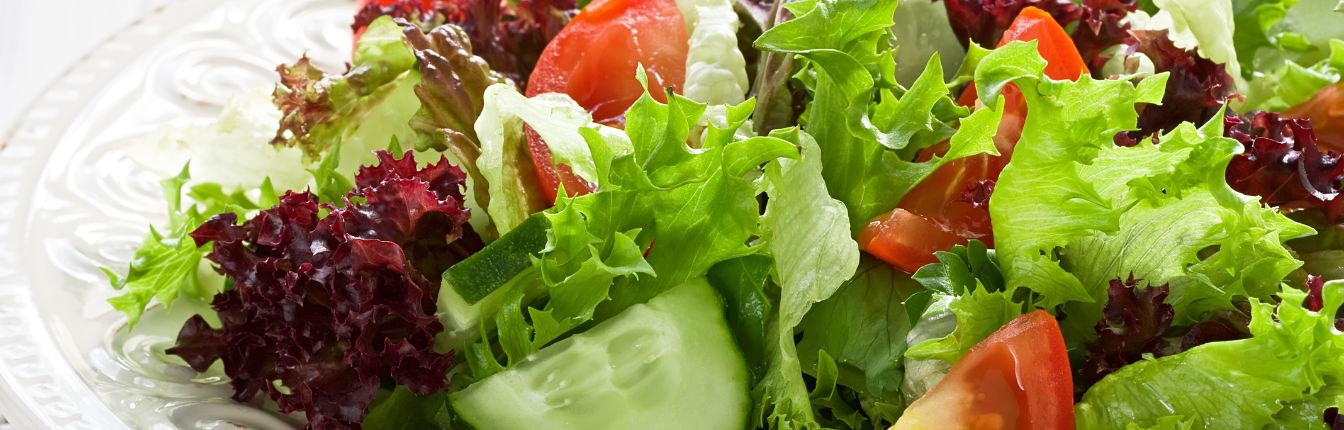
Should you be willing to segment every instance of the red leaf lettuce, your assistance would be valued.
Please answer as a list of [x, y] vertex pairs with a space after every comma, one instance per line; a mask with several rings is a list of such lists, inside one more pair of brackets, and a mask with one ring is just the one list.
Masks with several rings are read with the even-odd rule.
[[391, 381], [423, 396], [444, 388], [453, 355], [433, 351], [434, 337], [444, 328], [435, 316], [439, 274], [451, 264], [480, 247], [479, 240], [466, 224], [469, 214], [462, 204], [463, 173], [444, 159], [419, 170], [411, 153], [399, 160], [381, 151], [378, 165], [361, 169], [342, 209], [320, 204], [312, 193], [287, 192], [276, 206], [239, 225], [233, 212], [214, 217], [191, 234], [198, 244], [215, 242], [209, 258], [233, 285], [215, 297], [212, 304], [223, 326], [215, 330], [199, 314], [187, 322], [179, 334], [177, 346], [169, 350], [201, 372], [220, 359], [234, 386], [234, 400], [248, 401], [264, 390], [283, 412], [304, 411], [312, 428], [357, 428], [384, 381]]
[[1268, 205], [1290, 209], [1319, 209], [1329, 223], [1337, 222], [1344, 211], [1344, 199], [1340, 196], [1341, 181], [1344, 177], [1344, 168], [1339, 155], [1319, 150], [1310, 120], [1285, 118], [1270, 112], [1258, 112], [1239, 117], [1232, 115], [1225, 118], [1225, 135], [1241, 142], [1245, 149], [1244, 153], [1231, 161], [1227, 171], [1227, 180], [1234, 189], [1246, 194], [1257, 195]]
[[529, 0], [511, 1], [489, 0], [400, 0], [384, 7], [373, 1], [357, 13], [353, 27], [357, 33], [381, 16], [390, 16], [404, 19], [427, 31], [444, 24], [453, 24], [464, 30], [469, 36], [476, 55], [485, 59], [492, 69], [511, 79], [521, 87], [525, 87], [527, 79], [548, 42], [563, 28], [577, 11], [576, 0]]

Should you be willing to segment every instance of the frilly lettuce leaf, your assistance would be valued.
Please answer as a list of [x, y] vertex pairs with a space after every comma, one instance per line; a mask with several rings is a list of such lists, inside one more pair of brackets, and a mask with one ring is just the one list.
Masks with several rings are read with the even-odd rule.
[[999, 257], [1009, 289], [1028, 288], [1035, 294], [1034, 305], [1049, 309], [1064, 303], [1066, 337], [1072, 345], [1092, 337], [1090, 326], [1098, 320], [1109, 280], [1133, 275], [1155, 285], [1170, 283], [1177, 323], [1193, 321], [1208, 311], [1230, 307], [1233, 296], [1268, 299], [1285, 275], [1300, 265], [1282, 245], [1285, 240], [1312, 234], [1312, 230], [1230, 188], [1223, 177], [1227, 164], [1241, 149], [1235, 141], [1223, 137], [1221, 115], [1198, 129], [1188, 123], [1161, 137], [1159, 147], [1145, 141], [1134, 147], [1115, 147], [1112, 136], [1135, 127], [1134, 103], [1159, 101], [1165, 75], [1150, 77], [1135, 85], [1125, 81], [1096, 81], [1086, 77], [1075, 83], [1041, 79], [1044, 63], [1030, 44], [1015, 42], [988, 55], [977, 70], [977, 83], [983, 100], [993, 100], [993, 92], [1011, 80], [1021, 88], [1031, 111], [1012, 162], [1003, 172], [989, 203]]
[[1144, 79], [1138, 87], [1126, 81], [1097, 81], [1085, 76], [1075, 83], [1057, 82], [1042, 78], [1045, 62], [1035, 50], [1034, 43], [1015, 42], [990, 53], [981, 62], [975, 73], [980, 100], [994, 100], [1001, 89], [1010, 82], [1015, 82], [1024, 94], [1031, 112], [1011, 162], [1001, 174], [990, 203], [998, 256], [1009, 288], [1027, 287], [1043, 296], [1043, 306], [1050, 307], [1071, 300], [1091, 301], [1091, 296], [1078, 279], [1067, 273], [1055, 258], [1055, 250], [1094, 231], [1115, 231], [1124, 208], [1113, 204], [1078, 170], [1105, 148], [1113, 146], [1113, 136], [1120, 131], [1134, 128], [1137, 117], [1133, 106], [1136, 102], [1160, 102], [1164, 74]]
[[394, 136], [401, 142], [415, 142], [416, 135], [408, 122], [422, 106], [414, 91], [421, 79], [419, 71], [415, 69], [416, 57], [404, 39], [402, 29], [388, 17], [382, 17], [372, 23], [357, 43], [351, 68], [342, 75], [328, 75], [316, 68], [306, 57], [291, 65], [279, 67], [280, 81], [273, 96], [274, 103], [281, 111], [280, 127], [272, 144], [301, 148], [309, 160], [316, 160], [339, 144], [342, 175], [352, 176], [358, 166], [375, 163], [374, 151], [385, 149]]
[[383, 0], [375, 2], [362, 2], [363, 6], [355, 15], [351, 27], [357, 35], [378, 19], [386, 17], [403, 20], [409, 25], [428, 31], [441, 28], [446, 24], [468, 30], [471, 45], [477, 47], [477, 52], [492, 69], [522, 87], [526, 87], [528, 79], [544, 49], [587, 1], [563, 0], [494, 2], [484, 1], [463, 2], [438, 0]]
[[[825, 0], [814, 2], [791, 3], [787, 7], [798, 16], [767, 31], [756, 42], [756, 46], [767, 51], [796, 54], [806, 60], [798, 75], [812, 96], [802, 119], [803, 128], [820, 143], [824, 178], [830, 194], [846, 205], [852, 230], [856, 231], [872, 218], [895, 207], [903, 196], [936, 169], [952, 159], [983, 153], [996, 153], [992, 140], [1002, 110], [980, 110], [966, 118], [968, 111], [953, 104], [943, 77], [941, 60], [934, 55], [919, 78], [907, 89], [895, 85], [895, 66], [889, 41], [895, 0]], [[916, 152], [950, 138], [951, 146], [946, 155], [924, 162], [913, 162]]]
[[[407, 26], [403, 32], [407, 44], [411, 47], [418, 62], [421, 79], [413, 89], [420, 103], [418, 110], [410, 120], [410, 127], [416, 131], [415, 141], [406, 142], [417, 150], [434, 150], [448, 152], [467, 173], [473, 208], [488, 209], [493, 194], [478, 165], [483, 148], [474, 127], [486, 103], [485, 91], [488, 86], [509, 81], [491, 70], [484, 60], [475, 55], [468, 34], [456, 25], [442, 25], [427, 33], [414, 26]], [[523, 158], [510, 160], [525, 166], [529, 160]], [[537, 183], [531, 178], [518, 178], [530, 184]]]
[[1344, 382], [1344, 337], [1335, 327], [1335, 312], [1344, 302], [1344, 282], [1330, 282], [1324, 286], [1324, 312], [1313, 312], [1305, 308], [1305, 293], [1290, 288], [1277, 293], [1283, 300], [1278, 306], [1252, 299], [1251, 339], [1209, 343], [1179, 354], [1131, 364], [1108, 376], [1087, 391], [1075, 408], [1078, 429], [1160, 428], [1328, 428], [1321, 419], [1326, 408], [1341, 406], [1341, 388]]
[[124, 291], [122, 295], [107, 299], [113, 308], [127, 315], [129, 326], [134, 328], [146, 308], [153, 300], [166, 307], [181, 297], [206, 303], [224, 287], [224, 279], [203, 260], [209, 249], [199, 245], [188, 235], [213, 215], [230, 212], [240, 215], [273, 205], [279, 200], [268, 178], [259, 185], [259, 194], [251, 196], [241, 191], [226, 193], [218, 183], [203, 183], [186, 188], [191, 179], [189, 166], [184, 166], [179, 174], [162, 181], [163, 195], [168, 204], [169, 220], [162, 231], [151, 226], [143, 244], [136, 250], [124, 277], [107, 268], [101, 269], [115, 289]]
[[955, 328], [945, 336], [931, 338], [912, 345], [905, 355], [910, 360], [940, 360], [949, 364], [954, 363], [973, 346], [986, 338], [1000, 327], [1023, 313], [1024, 304], [1014, 300], [1004, 289], [1003, 275], [1000, 271], [994, 250], [987, 249], [983, 243], [972, 240], [965, 246], [958, 245], [947, 251], [936, 252], [939, 262], [927, 265], [914, 274], [913, 279], [938, 296], [933, 300], [945, 301], [956, 322]]
[[[602, 320], [688, 280], [706, 275], [717, 263], [758, 253], [758, 248], [747, 243], [759, 234], [760, 207], [756, 199], [758, 192], [747, 176], [772, 159], [797, 156], [797, 147], [778, 137], [741, 138], [735, 135], [752, 111], [753, 102], [713, 110], [724, 117], [705, 121], [709, 125], [701, 148], [689, 148], [685, 142], [693, 127], [699, 123], [707, 107], [675, 94], [666, 105], [645, 94], [628, 110], [626, 131], [604, 134], [580, 121], [552, 125], [559, 131], [565, 127], [582, 138], [576, 144], [586, 144], [592, 169], [590, 179], [599, 184], [598, 191], [578, 197], [561, 197], [555, 207], [544, 212], [550, 223], [547, 246], [533, 263], [535, 280], [549, 296], [549, 301], [533, 306], [527, 281], [515, 281], [518, 287], [496, 318], [499, 340], [511, 365], [555, 339], [592, 320]], [[484, 362], [477, 354], [473, 368], [494, 371], [503, 366]]]
[[956, 319], [956, 327], [953, 332], [942, 338], [931, 339], [912, 346], [906, 352], [906, 357], [916, 360], [927, 360], [934, 359], [953, 364], [972, 347], [1023, 313], [1023, 304], [1014, 301], [1005, 291], [990, 292], [982, 287], [971, 286], [965, 293], [952, 297], [948, 307]]

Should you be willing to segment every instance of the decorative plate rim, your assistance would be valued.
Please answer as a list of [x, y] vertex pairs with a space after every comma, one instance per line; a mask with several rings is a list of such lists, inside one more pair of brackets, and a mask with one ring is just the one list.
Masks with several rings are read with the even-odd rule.
[[21, 204], [30, 197], [48, 158], [53, 140], [79, 116], [82, 97], [106, 89], [109, 83], [99, 78], [119, 71], [143, 54], [136, 49], [152, 43], [175, 24], [190, 18], [193, 12], [211, 10], [222, 3], [208, 0], [183, 0], [157, 7], [106, 39], [44, 88], [21, 112], [0, 142], [0, 180], [0, 239], [0, 284], [0, 410], [15, 428], [31, 429], [54, 428], [89, 429], [128, 428], [126, 423], [109, 409], [65, 356], [50, 336], [48, 324], [37, 311], [28, 290], [30, 281], [19, 264], [18, 256], [25, 251], [14, 246], [26, 233], [24, 228], [28, 221], [27, 207]]

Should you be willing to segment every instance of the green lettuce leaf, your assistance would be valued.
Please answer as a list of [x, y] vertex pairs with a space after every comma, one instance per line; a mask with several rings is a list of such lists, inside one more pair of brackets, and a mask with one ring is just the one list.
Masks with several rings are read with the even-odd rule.
[[[485, 207], [498, 234], [507, 233], [533, 213], [545, 208], [548, 204], [537, 187], [524, 126], [530, 127], [544, 140], [556, 163], [569, 165], [577, 176], [601, 186], [596, 159], [582, 130], [591, 127], [615, 142], [622, 142], [623, 134], [612, 128], [593, 124], [589, 113], [566, 95], [553, 93], [526, 98], [510, 84], [494, 84], [484, 91], [485, 106], [475, 124], [475, 134], [480, 138], [481, 152], [476, 162], [491, 197]], [[628, 143], [610, 146], [615, 153], [629, 153]]]
[[[859, 406], [864, 413], [857, 416], [860, 421], [870, 421], [870, 425], [852, 425], [853, 428], [888, 426], [895, 421], [904, 406], [901, 389], [904, 372], [900, 358], [907, 346], [905, 340], [913, 322], [906, 305], [911, 297], [923, 291], [922, 287], [884, 262], [869, 258], [862, 261], [857, 273], [828, 299], [816, 304], [808, 313], [799, 327], [803, 331], [797, 349], [805, 371], [819, 379], [825, 360], [829, 359], [836, 365], [837, 384], [857, 392]], [[913, 309], [915, 316], [923, 309]], [[826, 415], [817, 410], [816, 416]]]
[[248, 92], [228, 101], [218, 117], [207, 123], [180, 127], [169, 126], [147, 138], [128, 141], [126, 154], [140, 166], [160, 177], [168, 178], [177, 174], [177, 169], [191, 161], [190, 168], [191, 184], [214, 183], [226, 188], [255, 189], [268, 177], [278, 189], [301, 189], [310, 184], [301, 152], [298, 148], [276, 147], [269, 143], [277, 128], [280, 114], [265, 91], [259, 90]]
[[981, 100], [994, 100], [1001, 88], [1014, 81], [1022, 90], [1031, 111], [1013, 158], [1000, 177], [990, 203], [998, 256], [1009, 288], [1027, 287], [1043, 296], [1043, 306], [1048, 308], [1072, 300], [1091, 301], [1092, 297], [1078, 279], [1067, 273], [1055, 258], [1055, 250], [1094, 231], [1115, 231], [1123, 208], [1114, 204], [1083, 176], [1079, 169], [1096, 157], [1101, 150], [1113, 146], [1113, 135], [1135, 127], [1137, 115], [1132, 105], [1139, 102], [1160, 102], [1165, 74], [1144, 79], [1138, 87], [1126, 81], [1099, 81], [1084, 77], [1075, 83], [1057, 82], [1042, 78], [1045, 62], [1035, 50], [1034, 43], [1017, 42], [993, 51], [983, 59], [976, 71], [976, 82]]
[[[707, 119], [708, 128], [701, 148], [689, 148], [685, 141], [706, 111], [705, 106], [674, 94], [666, 105], [645, 94], [627, 111], [627, 127], [623, 133], [601, 133], [582, 120], [552, 125], [560, 138], [571, 139], [577, 134], [592, 156], [586, 177], [599, 185], [598, 191], [578, 197], [561, 197], [554, 208], [543, 212], [550, 223], [547, 246], [533, 264], [547, 297], [544, 303], [533, 303], [520, 285], [496, 317], [499, 342], [511, 366], [550, 342], [591, 321], [599, 321], [693, 278], [705, 276], [715, 264], [758, 253], [747, 241], [759, 235], [760, 208], [755, 187], [747, 176], [772, 159], [797, 156], [797, 147], [778, 137], [739, 138], [735, 133], [747, 119], [755, 105], [751, 102], [712, 111], [724, 117]], [[548, 145], [567, 144], [547, 137]], [[487, 370], [500, 368], [486, 364], [475, 367]], [[518, 98], [517, 103], [536, 101]]]
[[1334, 0], [1235, 0], [1237, 29], [1234, 40], [1242, 63], [1243, 74], [1249, 81], [1243, 102], [1233, 104], [1241, 111], [1258, 110], [1281, 111], [1306, 101], [1323, 88], [1339, 81], [1344, 69], [1344, 27], [1339, 24], [1344, 16]]
[[766, 212], [760, 219], [762, 243], [775, 260], [773, 279], [780, 288], [778, 312], [767, 333], [770, 364], [765, 377], [754, 389], [756, 425], [768, 424], [773, 428], [814, 428], [818, 426], [810, 403], [794, 338], [794, 332], [813, 305], [829, 298], [854, 274], [859, 262], [859, 248], [850, 235], [850, 227], [845, 206], [828, 195], [823, 177], [823, 167], [817, 142], [810, 136], [795, 129], [786, 129], [771, 134], [796, 142], [802, 149], [801, 160], [776, 160], [766, 167], [764, 183], [769, 202]]
[[935, 301], [945, 301], [956, 322], [955, 328], [945, 336], [927, 339], [911, 346], [904, 356], [911, 360], [939, 360], [949, 364], [954, 363], [973, 346], [986, 338], [1000, 327], [1024, 313], [1024, 304], [1014, 300], [1004, 288], [1004, 281], [994, 252], [978, 241], [971, 241], [965, 246], [955, 246], [949, 251], [941, 251], [935, 254], [939, 261], [925, 266], [913, 275], [913, 279], [935, 294]]
[[1065, 303], [1065, 336], [1072, 345], [1091, 337], [1105, 299], [1108, 280], [1132, 275], [1157, 285], [1170, 283], [1178, 323], [1195, 321], [1206, 312], [1230, 307], [1234, 296], [1268, 299], [1286, 275], [1301, 264], [1281, 245], [1286, 240], [1313, 234], [1312, 230], [1232, 190], [1223, 179], [1227, 163], [1241, 151], [1238, 143], [1222, 137], [1221, 115], [1199, 129], [1187, 123], [1160, 138], [1161, 146], [1146, 142], [1130, 148], [1114, 146], [1112, 136], [1135, 127], [1134, 103], [1160, 101], [1165, 74], [1144, 79], [1137, 86], [1125, 81], [1096, 81], [1086, 77], [1075, 83], [1041, 79], [1042, 62], [1030, 44], [1015, 43], [990, 53], [977, 70], [977, 84], [984, 100], [1009, 80], [1021, 87], [1031, 112], [1011, 164], [1002, 172], [990, 205], [999, 259], [1010, 291], [1026, 287], [1035, 294], [1034, 305], [1049, 309]]
[[939, 57], [944, 73], [944, 80], [952, 80], [957, 67], [962, 64], [967, 50], [961, 44], [948, 21], [946, 7], [940, 2], [929, 0], [903, 0], [895, 11], [893, 31], [895, 35], [896, 47], [896, 64], [907, 66], [896, 69], [896, 81], [905, 86], [912, 85], [920, 75], [920, 69], [908, 65], [927, 64], [935, 55]]
[[1003, 275], [998, 263], [995, 250], [987, 248], [985, 244], [977, 240], [970, 240], [967, 245], [955, 245], [950, 251], [939, 251], [934, 254], [939, 262], [922, 267], [911, 277], [933, 292], [945, 295], [961, 295], [978, 285], [988, 291], [1004, 291]]
[[250, 196], [241, 191], [226, 194], [218, 183], [202, 183], [194, 186], [184, 194], [184, 187], [191, 179], [189, 166], [185, 166], [178, 175], [162, 181], [163, 195], [168, 204], [169, 220], [162, 231], [151, 226], [146, 238], [136, 251], [124, 276], [108, 268], [102, 268], [114, 289], [124, 291], [121, 295], [107, 299], [113, 308], [127, 315], [129, 327], [135, 327], [147, 306], [155, 301], [167, 308], [180, 298], [207, 302], [224, 287], [224, 278], [213, 270], [203, 259], [208, 250], [205, 246], [198, 247], [195, 240], [188, 235], [209, 218], [219, 213], [234, 212], [241, 215], [278, 203], [275, 191], [268, 179], [261, 183], [258, 196]]
[[1225, 65], [1229, 74], [1240, 79], [1242, 71], [1235, 42], [1236, 24], [1233, 0], [1152, 0], [1159, 10], [1146, 26], [1169, 29], [1168, 36], [1177, 47], [1187, 50], [1196, 50], [1199, 55], [1216, 63]]
[[402, 386], [397, 386], [390, 392], [384, 391], [370, 408], [368, 414], [361, 423], [364, 427], [391, 430], [414, 430], [447, 429], [453, 428], [451, 411], [448, 405], [447, 392], [441, 392], [428, 396], [418, 396]]
[[[1321, 418], [1326, 408], [1341, 406], [1341, 387], [1344, 382], [1344, 335], [1335, 329], [1335, 312], [1311, 312], [1304, 307], [1305, 292], [1289, 289], [1279, 292], [1282, 302], [1277, 306], [1257, 300], [1252, 301], [1251, 339], [1209, 343], [1178, 354], [1131, 364], [1104, 378], [1087, 392], [1075, 407], [1078, 429], [1117, 429], [1131, 426], [1177, 428], [1176, 422], [1186, 421], [1194, 428], [1327, 428]], [[1323, 289], [1324, 309], [1336, 310], [1344, 303], [1344, 282], [1329, 282]]]
[[769, 286], [769, 279], [774, 267], [774, 260], [765, 254], [754, 254], [748, 256], [725, 261], [714, 265], [707, 274], [707, 279], [723, 298], [729, 327], [752, 373], [755, 382], [764, 377], [769, 363], [767, 355], [767, 328], [773, 314], [774, 304], [766, 291]]
[[1246, 95], [1246, 99], [1239, 107], [1246, 110], [1259, 110], [1282, 111], [1307, 101], [1324, 88], [1338, 82], [1344, 74], [1344, 40], [1335, 39], [1328, 42], [1331, 55], [1309, 66], [1303, 66], [1294, 61], [1286, 60], [1278, 70], [1252, 81]]
[[[896, 0], [824, 0], [794, 3], [788, 6], [798, 17], [768, 30], [756, 42], [756, 46], [767, 51], [796, 54], [805, 60], [798, 75], [812, 95], [801, 121], [805, 130], [820, 143], [824, 177], [830, 194], [847, 205], [852, 230], [857, 231], [869, 220], [894, 208], [907, 192], [943, 164], [955, 159], [981, 153], [996, 153], [992, 139], [1002, 111], [985, 109], [966, 117], [968, 111], [952, 103], [939, 57], [933, 56], [918, 79], [907, 89], [894, 84], [895, 65], [889, 40]], [[950, 138], [950, 150], [944, 155], [925, 162], [912, 162], [918, 151]]]
[[1253, 74], [1257, 69], [1255, 61], [1258, 52], [1262, 49], [1274, 49], [1281, 39], [1292, 39], [1292, 35], [1276, 31], [1276, 25], [1286, 17], [1288, 10], [1296, 4], [1299, 0], [1233, 0], [1234, 28], [1233, 41], [1242, 72], [1246, 74]]
[[991, 292], [982, 288], [973, 288], [963, 294], [952, 298], [948, 306], [956, 320], [956, 327], [953, 332], [942, 338], [931, 339], [912, 346], [906, 352], [906, 357], [916, 360], [927, 360], [934, 359], [953, 364], [972, 347], [1023, 313], [1023, 305], [1014, 301], [1005, 291]]

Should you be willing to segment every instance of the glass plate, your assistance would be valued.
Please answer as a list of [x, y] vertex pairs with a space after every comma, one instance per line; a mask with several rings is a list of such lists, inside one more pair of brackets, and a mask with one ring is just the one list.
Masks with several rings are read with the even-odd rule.
[[[166, 219], [157, 174], [144, 170], [128, 158], [119, 142], [150, 135], [166, 124], [187, 125], [212, 119], [231, 97], [271, 85], [276, 80], [275, 65], [292, 62], [306, 52], [324, 70], [343, 70], [350, 48], [350, 20], [355, 7], [352, 0], [179, 0], [151, 14], [109, 40], [49, 87], [16, 123], [13, 133], [0, 139], [0, 409], [17, 429], [230, 428], [284, 429], [302, 421], [229, 401], [229, 385], [219, 376], [200, 376], [186, 368], [157, 359], [176, 333], [169, 323], [131, 336], [120, 330], [125, 321], [105, 301], [114, 294], [98, 267], [124, 268], [149, 225]], [[155, 312], [158, 318], [182, 320], [192, 310], [183, 305], [170, 312]]]

